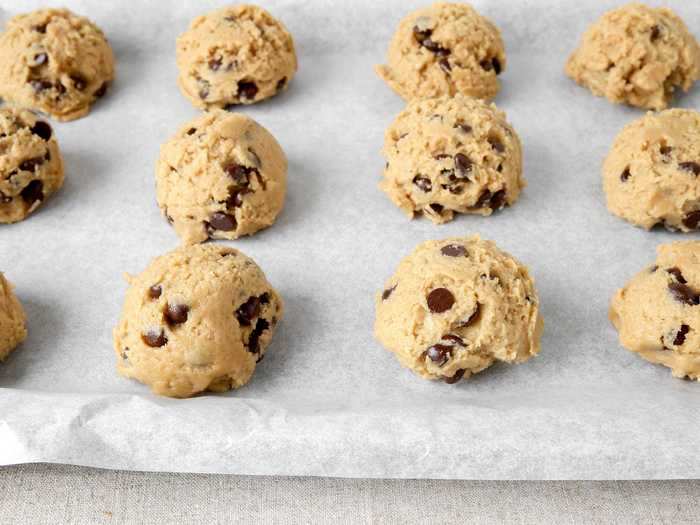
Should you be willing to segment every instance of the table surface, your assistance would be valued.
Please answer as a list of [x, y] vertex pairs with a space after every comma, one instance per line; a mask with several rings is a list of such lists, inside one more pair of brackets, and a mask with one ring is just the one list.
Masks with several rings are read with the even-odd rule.
[[0, 513], [2, 523], [42, 524], [123, 523], [399, 523], [557, 523], [633, 523], [637, 524], [700, 523], [700, 509], [696, 503], [700, 493], [700, 481], [625, 481], [595, 482], [577, 481], [515, 482], [301, 478], [152, 473], [101, 470], [61, 465], [35, 464], [0, 468]]

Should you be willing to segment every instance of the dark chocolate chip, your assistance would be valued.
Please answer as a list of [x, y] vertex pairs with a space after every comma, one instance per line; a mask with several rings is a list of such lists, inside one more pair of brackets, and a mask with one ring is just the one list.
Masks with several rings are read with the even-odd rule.
[[678, 164], [679, 168], [685, 171], [688, 171], [692, 173], [696, 176], [700, 175], [700, 163], [695, 162], [691, 161], [686, 162], [681, 162]]
[[108, 83], [104, 82], [94, 93], [95, 98], [100, 98], [104, 96], [106, 93], [108, 87]]
[[157, 299], [161, 296], [162, 292], [162, 286], [158, 284], [157, 285], [153, 285], [149, 287], [148, 294], [149, 298], [153, 299]]
[[235, 230], [237, 226], [237, 222], [234, 216], [221, 212], [216, 212], [210, 216], [209, 223], [208, 223], [214, 230], [227, 231], [231, 231]]
[[491, 191], [487, 189], [485, 189], [481, 194], [478, 199], [474, 206], [474, 208], [478, 208], [477, 209], [486, 207], [489, 203], [491, 199], [492, 195]]
[[444, 72], [449, 74], [451, 71], [451, 66], [447, 58], [442, 58], [438, 63], [440, 67]]
[[38, 32], [44, 34], [46, 31], [47, 24], [42, 24], [40, 25], [34, 26], [33, 29]]
[[161, 329], [152, 329], [142, 334], [142, 339], [145, 344], [151, 347], [161, 347], [167, 344], [168, 340], [163, 330]]
[[260, 349], [259, 346], [259, 338], [263, 331], [267, 330], [269, 328], [269, 324], [267, 320], [261, 318], [258, 319], [254, 328], [249, 337], [248, 344], [248, 351], [252, 353], [258, 353]]
[[486, 59], [485, 59], [480, 62], [480, 66], [486, 71], [491, 71], [493, 68], [493, 64], [492, 60]]
[[478, 302], [473, 312], [467, 320], [460, 323], [459, 326], [460, 328], [464, 328], [469, 326], [475, 322], [478, 318], [480, 312], [481, 306]]
[[675, 277], [675, 278], [679, 283], [683, 284], [687, 284], [687, 281], [682, 274], [681, 270], [677, 267], [671, 267], [673, 268], [668, 268], [666, 271]]
[[625, 182], [631, 177], [631, 173], [629, 167], [628, 167], [624, 169], [620, 176], [620, 180], [623, 182]]
[[187, 135], [192, 135], [197, 132], [196, 128], [190, 128], [187, 132], [186, 131]]
[[413, 35], [416, 40], [419, 44], [423, 45], [423, 42], [427, 40], [432, 35], [432, 30], [428, 29], [422, 30], [417, 27], [419, 26], [413, 26]]
[[270, 296], [269, 293], [265, 292], [259, 296], [260, 304], [264, 304], [263, 305], [269, 304], [270, 300]]
[[465, 123], [461, 122], [457, 122], [453, 127], [457, 128], [466, 133], [470, 133], [471, 132], [473, 128], [469, 125]]
[[651, 27], [650, 36], [651, 41], [657, 40], [661, 33], [660, 27], [657, 25], [655, 25]]
[[384, 290], [382, 294], [382, 300], [384, 301], [388, 299], [396, 288], [397, 286], [398, 285], [393, 285], [393, 286], [389, 288]]
[[495, 74], [498, 75], [501, 73], [502, 69], [500, 61], [496, 58], [492, 58], [492, 64]]
[[443, 378], [444, 382], [449, 384], [453, 384], [461, 380], [464, 375], [465, 371], [464, 369], [460, 369], [456, 371], [456, 373], [451, 377], [445, 377]]
[[455, 345], [465, 346], [464, 342], [462, 338], [454, 334], [447, 334], [442, 337], [442, 341], [447, 341]]
[[48, 62], [48, 55], [45, 53], [40, 53], [34, 56], [34, 66], [40, 66]]
[[242, 206], [243, 202], [243, 198], [242, 198], [245, 193], [249, 193], [249, 190], [245, 189], [240, 189], [232, 185], [229, 189], [229, 196], [225, 202], [229, 210]]
[[42, 201], [44, 197], [43, 190], [43, 182], [38, 180], [32, 180], [20, 193], [21, 196], [26, 203], [31, 206], [33, 204], [38, 201]]
[[432, 313], [442, 313], [452, 308], [455, 301], [454, 295], [446, 288], [438, 288], [431, 291], [426, 298], [428, 307]]
[[500, 210], [505, 205], [506, 199], [506, 193], [505, 189], [501, 189], [494, 193], [490, 199], [489, 206], [494, 210]]
[[35, 169], [35, 167], [43, 163], [44, 160], [41, 156], [36, 158], [28, 159], [23, 161], [19, 166], [20, 170], [33, 172]]
[[235, 163], [231, 163], [224, 167], [224, 171], [233, 179], [234, 183], [240, 186], [247, 186], [249, 183], [249, 174], [252, 170], [246, 167]]
[[700, 224], [700, 210], [697, 210], [687, 213], [683, 220], [683, 224], [688, 228], [692, 230], [698, 229], [698, 225]]
[[438, 43], [429, 38], [422, 41], [422, 46], [424, 47], [438, 56], [445, 57], [451, 53], [449, 49], [444, 48]]
[[52, 130], [51, 126], [47, 123], [38, 119], [35, 124], [31, 129], [31, 132], [46, 141], [50, 139], [52, 135]]
[[661, 155], [665, 156], [669, 156], [673, 149], [672, 147], [668, 146], [660, 146], [660, 151]]
[[287, 78], [286, 77], [283, 77], [277, 82], [275, 90], [279, 92], [285, 87], [287, 80]]
[[188, 314], [190, 309], [189, 306], [182, 304], [167, 304], [165, 309], [163, 313], [165, 322], [171, 327], [177, 325], [182, 324], [186, 322], [188, 318]]
[[700, 298], [696, 292], [686, 284], [684, 284], [677, 282], [668, 283], [668, 289], [675, 299], [680, 302], [692, 306], [700, 304]]
[[238, 89], [237, 93], [240, 98], [251, 100], [254, 99], [258, 91], [258, 87], [254, 82], [250, 81], [238, 81]]
[[454, 157], [455, 172], [458, 177], [463, 178], [468, 178], [472, 170], [473, 165], [470, 159], [465, 155], [461, 153], [457, 153]]
[[208, 62], [208, 66], [210, 70], [214, 71], [218, 71], [222, 64], [222, 59], [220, 56], [219, 58], [211, 59]]
[[439, 214], [441, 214], [444, 208], [445, 207], [440, 204], [436, 203], [433, 203], [429, 204], [429, 206], [433, 211]]
[[436, 344], [428, 348], [426, 354], [428, 358], [439, 366], [443, 366], [450, 358], [454, 347], [441, 344]]
[[30, 80], [29, 83], [36, 92], [39, 92], [52, 88], [53, 86], [50, 82], [41, 80]]
[[505, 147], [503, 143], [497, 138], [493, 137], [489, 137], [488, 141], [492, 148], [498, 153], [502, 153], [505, 151]]
[[674, 346], [680, 346], [684, 344], [686, 337], [686, 335], [689, 331], [689, 326], [685, 324], [681, 324], [673, 342]]
[[420, 175], [416, 175], [413, 179], [413, 184], [417, 186], [420, 190], [426, 193], [432, 191], [432, 184], [430, 180], [426, 177]]
[[463, 257], [467, 256], [467, 252], [466, 248], [462, 245], [456, 244], [449, 244], [441, 247], [441, 253], [446, 256], [453, 257]]
[[79, 75], [72, 75], [71, 78], [74, 88], [79, 91], [83, 91], [87, 85], [87, 80], [83, 77]]
[[260, 297], [252, 296], [236, 310], [235, 314], [241, 326], [248, 326], [251, 324], [251, 320], [259, 315], [260, 311]]

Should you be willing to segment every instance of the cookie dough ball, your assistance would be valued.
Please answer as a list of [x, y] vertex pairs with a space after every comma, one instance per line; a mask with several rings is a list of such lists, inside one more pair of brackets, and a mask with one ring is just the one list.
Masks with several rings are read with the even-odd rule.
[[77, 16], [66, 9], [43, 9], [27, 14], [16, 16], [9, 21], [6, 31], [0, 37], [0, 97], [17, 105], [41, 111], [61, 121], [72, 120], [86, 115], [94, 102], [105, 94], [107, 87], [114, 77], [114, 60], [112, 51], [102, 31], [87, 18]]
[[163, 213], [186, 245], [211, 239], [232, 239], [251, 234], [272, 224], [283, 207], [286, 188], [287, 160], [280, 146], [269, 132], [253, 120], [243, 115], [214, 110], [191, 121], [180, 129], [177, 134], [162, 146], [156, 170], [157, 201]]
[[603, 181], [609, 210], [614, 214], [646, 229], [661, 224], [672, 230], [690, 231], [697, 230], [700, 222], [700, 113], [691, 110], [674, 109], [651, 113], [627, 125], [617, 136], [603, 166]]
[[0, 271], [0, 361], [4, 360], [27, 336], [26, 323], [26, 317], [21, 305], [14, 293], [12, 285], [5, 279], [4, 275]]
[[654, 8], [638, 3], [632, 3], [606, 13], [584, 33], [579, 47], [570, 57], [566, 65], [566, 73], [579, 84], [588, 88], [597, 96], [603, 96], [613, 103], [623, 103], [647, 109], [663, 109], [670, 103], [675, 88], [680, 87], [686, 92], [700, 75], [700, 47], [681, 19], [668, 8]]
[[188, 30], [177, 39], [177, 63], [179, 70], [178, 84], [182, 92], [196, 107], [204, 109], [215, 107], [222, 108], [239, 104], [251, 104], [268, 98], [286, 89], [297, 69], [297, 61], [292, 37], [283, 25], [265, 10], [253, 5], [237, 5], [218, 10], [193, 20]]
[[609, 317], [619, 334], [620, 343], [627, 349], [638, 354], [646, 360], [671, 368], [673, 376], [681, 378], [686, 377], [696, 380], [700, 378], [700, 241], [687, 241], [661, 245], [657, 248], [657, 259], [654, 265], [641, 271], [623, 288], [617, 291], [611, 302]]
[[63, 162], [56, 139], [49, 124], [36, 118], [34, 114], [29, 111], [6, 107], [0, 109], [0, 223], [14, 223], [22, 220], [35, 210], [52, 194], [62, 186], [64, 178]]
[[447, 3], [436, 3], [431, 6], [415, 11], [402, 20], [390, 44], [387, 56], [387, 65], [377, 66], [376, 71], [396, 93], [406, 100], [435, 97], [445, 95], [453, 96], [458, 93], [485, 99], [493, 99], [499, 90], [498, 75], [505, 69], [506, 61], [504, 45], [498, 28], [467, 4]]
[[511, 256], [497, 248], [494, 243], [473, 236], [468, 238], [452, 238], [439, 241], [428, 241], [419, 245], [412, 254], [402, 260], [397, 270], [376, 298], [375, 335], [386, 348], [395, 353], [401, 364], [424, 378], [439, 379], [452, 383], [484, 370], [497, 361], [512, 363], [522, 362], [539, 353], [543, 322], [539, 312], [539, 303], [533, 280], [525, 267]]
[[117, 368], [120, 374], [143, 382], [158, 394], [175, 397], [187, 397], [207, 390], [220, 392], [241, 387], [248, 382], [271, 341], [277, 322], [282, 318], [283, 306], [281, 298], [268, 282], [264, 274], [254, 261], [235, 249], [211, 244], [183, 247], [154, 259], [144, 272], [135, 277], [127, 276], [130, 286], [127, 292], [121, 319], [114, 331], [114, 346], [117, 356]]
[[458, 95], [453, 98], [447, 97], [411, 102], [386, 131], [383, 153], [387, 161], [380, 187], [398, 207], [411, 217], [422, 213], [435, 223], [444, 223], [453, 219], [455, 212], [488, 215], [516, 201], [525, 183], [522, 172], [522, 154], [520, 141], [516, 133], [506, 120], [505, 114], [494, 106], [466, 96]]

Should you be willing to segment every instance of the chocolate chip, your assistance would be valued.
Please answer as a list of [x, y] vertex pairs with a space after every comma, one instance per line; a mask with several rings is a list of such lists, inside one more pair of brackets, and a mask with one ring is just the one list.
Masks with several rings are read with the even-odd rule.
[[494, 193], [490, 199], [489, 206], [494, 210], [500, 210], [505, 205], [506, 199], [506, 193], [505, 189], [501, 189]]
[[165, 309], [164, 314], [164, 319], [167, 324], [172, 327], [186, 322], [188, 318], [189, 306], [182, 304], [168, 304]]
[[225, 166], [224, 170], [233, 180], [237, 185], [242, 186], [247, 186], [249, 183], [249, 174], [252, 170], [246, 167], [235, 163], [232, 163]]
[[464, 328], [469, 326], [475, 322], [477, 320], [480, 313], [481, 305], [477, 303], [473, 313], [470, 316], [466, 321], [462, 321], [459, 325], [460, 328]]
[[447, 58], [442, 58], [438, 63], [440, 67], [444, 72], [449, 74], [451, 71], [451, 66]]
[[426, 298], [428, 307], [432, 313], [442, 313], [452, 308], [455, 301], [454, 295], [446, 288], [438, 288], [431, 291]]
[[50, 82], [41, 80], [30, 80], [29, 83], [36, 92], [39, 92], [52, 88], [53, 86]]
[[20, 193], [21, 196], [26, 203], [31, 206], [33, 204], [38, 201], [42, 201], [44, 197], [43, 192], [43, 182], [38, 180], [32, 180]]
[[660, 27], [657, 25], [655, 25], [651, 27], [650, 36], [651, 41], [657, 40], [661, 33]]
[[398, 285], [393, 285], [393, 286], [389, 288], [384, 290], [382, 294], [382, 300], [384, 301], [388, 299], [396, 288], [397, 286]]
[[468, 178], [472, 170], [473, 165], [470, 159], [465, 155], [461, 153], [457, 153], [454, 157], [454, 162], [456, 175], [461, 178]]
[[38, 32], [44, 34], [46, 31], [47, 24], [42, 24], [40, 25], [34, 26], [33, 29]]
[[477, 209], [486, 207], [489, 203], [491, 199], [492, 195], [491, 191], [487, 189], [482, 192], [474, 206], [474, 208], [478, 208]]
[[106, 93], [108, 87], [108, 83], [104, 82], [94, 93], [95, 98], [100, 98], [104, 96]]
[[48, 57], [46, 53], [40, 53], [34, 56], [34, 66], [40, 66], [48, 62]]
[[469, 125], [465, 123], [461, 122], [457, 122], [453, 127], [457, 128], [466, 133], [470, 133], [471, 132], [473, 128]]
[[51, 126], [47, 123], [43, 121], [37, 120], [35, 124], [31, 129], [31, 132], [46, 141], [50, 139], [52, 135], [52, 130]]
[[682, 274], [681, 270], [677, 267], [673, 267], [666, 270], [669, 273], [674, 276], [677, 281], [682, 284], [687, 284], [687, 281]]
[[692, 230], [698, 229], [698, 225], [700, 224], [700, 210], [697, 210], [687, 213], [683, 220], [683, 224], [688, 228]]
[[198, 94], [200, 98], [200, 99], [204, 100], [208, 97], [209, 93], [209, 82], [202, 80], [198, 81], [199, 86], [199, 90]]
[[40, 157], [29, 159], [23, 161], [19, 166], [20, 170], [33, 172], [35, 169], [35, 167], [43, 163], [44, 159]]
[[430, 29], [421, 30], [418, 26], [413, 26], [413, 35], [417, 42], [422, 45], [425, 40], [429, 39], [433, 31]]
[[443, 366], [450, 358], [453, 350], [452, 346], [449, 346], [441, 344], [435, 344], [427, 349], [426, 354], [428, 358], [439, 366]]
[[251, 324], [251, 320], [260, 314], [260, 297], [252, 296], [236, 310], [235, 315], [241, 326], [248, 326]]
[[686, 335], [689, 331], [689, 326], [685, 324], [681, 324], [673, 342], [673, 345], [680, 346], [684, 344], [686, 337]]
[[225, 202], [229, 210], [242, 206], [243, 202], [242, 196], [250, 191], [246, 189], [240, 189], [236, 187], [232, 186], [228, 188], [229, 192], [229, 196]]
[[668, 283], [668, 288], [670, 292], [677, 301], [691, 306], [700, 304], [700, 298], [696, 292], [686, 284], [684, 284], [677, 282]]
[[248, 351], [252, 353], [258, 353], [260, 349], [259, 346], [259, 338], [263, 331], [267, 330], [269, 327], [269, 323], [264, 318], [258, 319], [254, 328], [249, 337], [248, 344]]
[[429, 203], [429, 208], [433, 210], [435, 212], [439, 214], [442, 213], [442, 212], [444, 208], [445, 207], [440, 204], [436, 203], [431, 203], [430, 205]]
[[258, 91], [258, 87], [254, 82], [246, 81], [238, 81], [238, 93], [239, 97], [250, 100], [254, 99]]
[[672, 147], [668, 146], [660, 146], [660, 150], [661, 155], [665, 156], [669, 156], [673, 149]]
[[46, 161], [50, 161], [51, 159], [51, 154], [49, 149], [47, 149], [44, 155], [43, 159]]
[[287, 80], [287, 78], [286, 77], [283, 77], [277, 82], [275, 90], [279, 92], [285, 87]]
[[442, 341], [447, 341], [455, 345], [465, 346], [464, 342], [462, 338], [454, 334], [447, 334], [442, 337]]
[[628, 167], [624, 169], [620, 176], [620, 180], [623, 182], [625, 182], [631, 177], [631, 173], [629, 167]]
[[420, 190], [426, 193], [432, 191], [432, 184], [430, 180], [426, 177], [420, 175], [416, 175], [413, 179], [413, 184], [417, 186]]
[[163, 330], [152, 329], [141, 335], [142, 339], [145, 344], [151, 347], [161, 347], [167, 344], [168, 340]]
[[153, 285], [149, 287], [148, 294], [149, 298], [153, 299], [157, 299], [161, 296], [162, 292], [162, 286], [158, 284], [157, 285]]
[[216, 212], [211, 215], [208, 223], [214, 230], [227, 231], [231, 231], [235, 230], [237, 226], [237, 222], [234, 216], [221, 212]]
[[680, 162], [678, 165], [681, 170], [692, 172], [696, 176], [700, 175], [700, 164], [692, 161], [686, 162]]
[[219, 70], [222, 64], [222, 58], [220, 57], [215, 59], [210, 59], [208, 62], [208, 66], [210, 70], [215, 71]]
[[650, 273], [655, 273], [658, 269], [659, 268], [658, 265], [654, 265], [649, 269]]
[[500, 61], [496, 58], [492, 58], [492, 65], [496, 75], [498, 75], [501, 73], [502, 69]]
[[87, 80], [83, 77], [79, 75], [70, 76], [73, 83], [74, 88], [78, 90], [79, 91], [83, 91], [87, 85]]
[[55, 85], [55, 87], [59, 94], [63, 94], [66, 92], [66, 88], [63, 84], [59, 82], [59, 83]]
[[505, 147], [501, 141], [497, 138], [493, 137], [489, 137], [488, 141], [492, 148], [493, 149], [498, 153], [502, 153], [505, 151]]
[[441, 253], [446, 256], [453, 257], [463, 257], [467, 256], [467, 252], [466, 248], [462, 245], [456, 244], [449, 244], [441, 247]]
[[449, 49], [444, 48], [438, 43], [429, 38], [422, 41], [422, 46], [424, 47], [438, 56], [446, 57], [451, 53]]
[[488, 59], [485, 59], [480, 62], [480, 66], [486, 71], [491, 71], [493, 68], [493, 61]]
[[456, 373], [451, 377], [445, 377], [443, 378], [444, 382], [449, 384], [453, 384], [461, 380], [464, 375], [465, 371], [464, 369], [460, 369], [456, 371]]
[[191, 128], [185, 133], [190, 136], [197, 132], [196, 128]]
[[264, 304], [263, 305], [269, 304], [270, 300], [270, 296], [269, 293], [265, 292], [259, 296], [260, 304]]

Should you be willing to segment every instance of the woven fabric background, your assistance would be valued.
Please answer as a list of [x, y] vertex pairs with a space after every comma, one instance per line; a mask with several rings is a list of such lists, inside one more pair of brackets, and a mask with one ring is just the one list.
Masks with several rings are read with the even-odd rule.
[[212, 475], [148, 473], [97, 470], [77, 467], [38, 464], [0, 468], [0, 522], [4, 524], [76, 524], [169, 523], [176, 524], [283, 523], [375, 523], [379, 524], [440, 523], [535, 523], [564, 525], [571, 523], [632, 523], [637, 524], [700, 523], [700, 481], [632, 482], [481, 482], [467, 481], [323, 479], [319, 478], [264, 478]]

